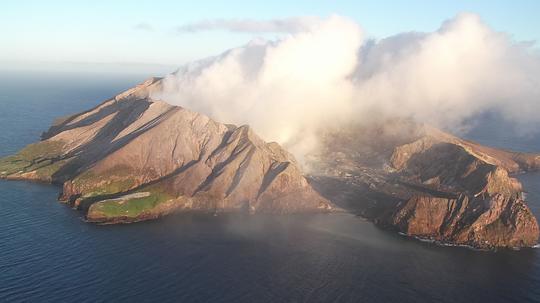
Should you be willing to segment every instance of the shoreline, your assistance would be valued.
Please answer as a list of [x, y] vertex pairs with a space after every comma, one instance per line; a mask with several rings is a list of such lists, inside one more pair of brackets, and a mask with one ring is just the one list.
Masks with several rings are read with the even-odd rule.
[[3, 180], [10, 182], [27, 182], [31, 184], [36, 184], [52, 186], [59, 188], [58, 196], [56, 199], [59, 204], [64, 204], [83, 215], [82, 219], [85, 223], [102, 226], [123, 225], [149, 221], [156, 221], [168, 216], [172, 216], [190, 213], [202, 214], [210, 216], [216, 216], [222, 214], [244, 214], [252, 216], [262, 215], [271, 216], [288, 216], [318, 214], [347, 214], [368, 222], [386, 232], [392, 233], [422, 243], [434, 244], [439, 247], [452, 247], [463, 248], [475, 251], [482, 252], [515, 251], [519, 251], [540, 248], [540, 243], [529, 247], [502, 247], [484, 248], [466, 244], [459, 244], [432, 239], [418, 236], [411, 235], [378, 225], [373, 220], [358, 214], [353, 213], [342, 208], [337, 207], [331, 210], [319, 211], [309, 211], [293, 213], [282, 213], [272, 212], [250, 213], [249, 211], [235, 210], [221, 210], [217, 211], [198, 209], [175, 209], [167, 213], [157, 214], [145, 214], [143, 218], [121, 217], [105, 220], [89, 220], [83, 210], [75, 209], [68, 203], [62, 202], [58, 198], [61, 194], [62, 189], [61, 184], [36, 179], [14, 178], [10, 178], [0, 177], [0, 181]]

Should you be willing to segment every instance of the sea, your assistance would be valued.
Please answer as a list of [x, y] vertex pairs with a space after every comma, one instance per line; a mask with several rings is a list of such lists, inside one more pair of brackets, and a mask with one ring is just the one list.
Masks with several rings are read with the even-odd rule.
[[[56, 186], [22, 181], [0, 181], [0, 302], [453, 302], [540, 302], [540, 249], [478, 251], [462, 247], [445, 247], [412, 239], [378, 228], [359, 217], [349, 214], [320, 214], [277, 216], [233, 214], [222, 215], [182, 214], [165, 217], [159, 220], [133, 224], [104, 226], [85, 223], [82, 214], [57, 201], [60, 188]], [[48, 128], [54, 118], [85, 110], [145, 79], [145, 75], [75, 71], [0, 71], [0, 156], [8, 155], [39, 139], [40, 133]], [[540, 151], [540, 135], [518, 136], [494, 115], [486, 115], [481, 122], [465, 136], [488, 145], [525, 151]], [[527, 198], [530, 208], [540, 219], [540, 173], [518, 175], [528, 192]]]

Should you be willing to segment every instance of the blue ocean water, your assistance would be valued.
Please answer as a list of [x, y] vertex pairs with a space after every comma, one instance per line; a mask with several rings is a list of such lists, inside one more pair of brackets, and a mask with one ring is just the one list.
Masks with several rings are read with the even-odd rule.
[[[377, 228], [370, 223], [349, 214], [278, 216], [221, 215], [215, 216], [188, 214], [167, 217], [157, 221], [127, 225], [99, 226], [83, 222], [81, 214], [56, 201], [60, 188], [49, 185], [15, 181], [0, 181], [0, 302], [335, 302], [540, 302], [540, 248], [517, 251], [482, 252], [456, 247], [440, 247], [433, 244], [416, 241]], [[38, 139], [54, 118], [86, 109], [142, 80], [140, 76], [33, 72], [0, 75], [0, 156], [9, 154]], [[540, 138], [520, 139], [486, 122], [484, 129], [480, 127], [469, 134], [469, 138], [500, 147], [518, 146], [523, 150], [540, 150]], [[519, 176], [528, 191], [529, 206], [540, 217], [540, 173]]]

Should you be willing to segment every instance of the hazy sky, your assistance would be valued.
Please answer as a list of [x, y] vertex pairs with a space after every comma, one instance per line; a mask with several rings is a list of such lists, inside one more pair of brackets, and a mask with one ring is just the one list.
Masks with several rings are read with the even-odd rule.
[[329, 1], [165, 1], [18, 1], [4, 1], [0, 6], [0, 64], [26, 64], [36, 62], [75, 62], [152, 63], [172, 65], [179, 65], [188, 61], [220, 53], [226, 49], [244, 44], [251, 39], [260, 36], [267, 38], [277, 37], [301, 25], [295, 16], [327, 17], [335, 13], [351, 18], [360, 24], [369, 37], [381, 38], [405, 31], [421, 31], [430, 32], [437, 29], [442, 21], [453, 17], [460, 12], [467, 11], [479, 14], [486, 23], [496, 30], [511, 33], [516, 40], [529, 41], [540, 39], [540, 1]]

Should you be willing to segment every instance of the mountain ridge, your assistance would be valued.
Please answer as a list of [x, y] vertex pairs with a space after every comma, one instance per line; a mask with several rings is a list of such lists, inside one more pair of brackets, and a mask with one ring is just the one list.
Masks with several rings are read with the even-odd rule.
[[153, 78], [104, 102], [90, 110], [58, 120], [42, 137], [42, 141], [24, 149], [16, 155], [2, 159], [0, 163], [1, 177], [9, 179], [27, 179], [64, 184], [60, 200], [86, 211], [88, 221], [106, 223], [131, 222], [154, 218], [178, 210], [235, 211], [287, 213], [310, 211], [324, 212], [333, 210], [331, 203], [317, 194], [303, 177], [294, 157], [275, 143], [266, 143], [247, 126], [238, 127], [219, 123], [203, 115], [149, 97], [153, 90], [159, 89], [161, 79]]
[[[471, 141], [464, 140], [427, 125], [406, 120], [396, 120], [379, 125], [362, 126], [352, 131], [327, 135], [321, 154], [311, 156], [316, 168], [313, 173], [315, 186], [327, 196], [339, 196], [334, 202], [344, 208], [368, 218], [376, 224], [416, 238], [423, 238], [443, 243], [465, 245], [485, 249], [501, 247], [528, 247], [536, 245], [540, 234], [537, 221], [524, 200], [522, 184], [511, 174], [538, 169], [538, 155], [512, 152], [483, 146]], [[325, 185], [325, 181], [331, 183], [337, 190]]]
[[511, 174], [540, 168], [540, 155], [519, 153], [487, 147], [457, 137], [427, 125], [400, 119], [359, 127], [347, 127], [322, 136], [323, 146], [315, 155], [306, 156], [313, 173], [306, 179], [295, 157], [274, 142], [266, 143], [248, 125], [238, 126], [217, 122], [206, 116], [152, 97], [153, 93], [161, 90], [161, 78], [152, 78], [103, 102], [90, 110], [56, 120], [38, 143], [31, 144], [14, 155], [0, 159], [0, 178], [41, 181], [63, 185], [60, 200], [84, 212], [88, 221], [105, 224], [138, 222], [181, 211], [280, 213], [349, 211], [370, 219], [376, 224], [412, 236], [441, 242], [490, 249], [501, 247], [529, 247], [537, 244], [539, 235], [538, 223], [524, 201], [522, 184]]

